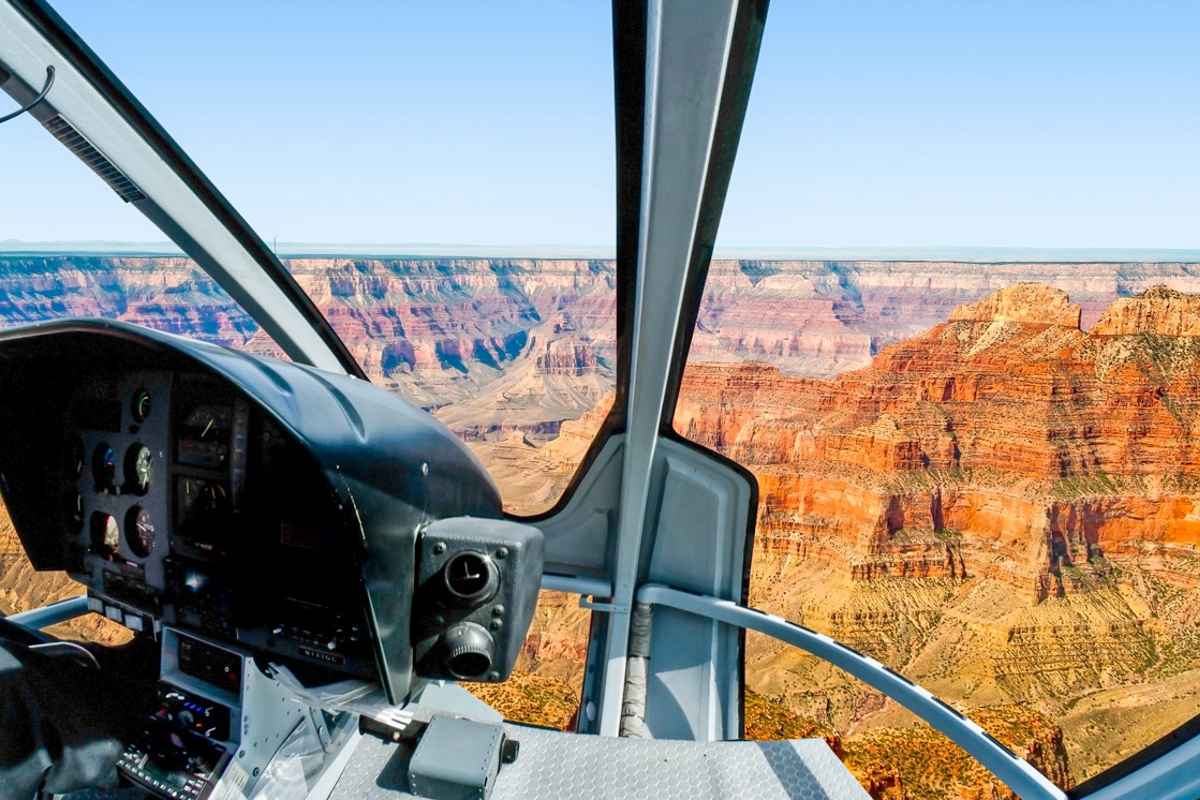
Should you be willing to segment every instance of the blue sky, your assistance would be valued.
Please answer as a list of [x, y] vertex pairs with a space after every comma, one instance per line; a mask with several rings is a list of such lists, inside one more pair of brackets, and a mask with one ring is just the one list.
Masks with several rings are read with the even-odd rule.
[[[1197, 248], [1200, 239], [1200, 2], [834, 2], [774, 0], [719, 242], [724, 247], [980, 246]], [[610, 246], [613, 240], [613, 141], [610, 25], [607, 2], [508, 3], [338, 3], [333, 15], [327, 3], [154, 3], [147, 0], [57, 0], [55, 6], [161, 121], [265, 238], [304, 242]], [[163, 238], [27, 119], [0, 126], [0, 240], [154, 240]]]

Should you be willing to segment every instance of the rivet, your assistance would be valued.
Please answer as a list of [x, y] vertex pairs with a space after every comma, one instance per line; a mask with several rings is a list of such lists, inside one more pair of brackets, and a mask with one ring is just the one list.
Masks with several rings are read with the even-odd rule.
[[423, 476], [428, 476], [429, 472], [429, 466], [428, 462], [422, 462], [421, 467], [421, 472]]
[[503, 621], [500, 619], [494, 619], [490, 624], [490, 628], [494, 631], [499, 631], [503, 626]]
[[501, 547], [497, 549], [495, 554], [497, 559], [504, 559], [508, 557], [509, 552], [506, 547]]
[[492, 610], [492, 617], [502, 617], [505, 613], [505, 607], [500, 604], [495, 605]]
[[433, 545], [433, 552], [435, 555], [439, 555], [443, 554], [446, 550], [446, 545], [442, 542], [438, 542]]
[[497, 671], [493, 671], [488, 674], [489, 679], [495, 681], [500, 679], [500, 675]]

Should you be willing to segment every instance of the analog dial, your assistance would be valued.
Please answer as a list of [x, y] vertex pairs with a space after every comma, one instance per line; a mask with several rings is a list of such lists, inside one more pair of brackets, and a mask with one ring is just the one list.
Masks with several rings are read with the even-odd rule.
[[92, 546], [94, 551], [107, 558], [113, 558], [119, 550], [120, 532], [119, 524], [113, 516], [99, 512], [92, 515], [91, 528]]
[[135, 506], [127, 513], [126, 524], [126, 533], [127, 543], [131, 551], [139, 557], [144, 558], [150, 555], [154, 548], [155, 542], [155, 527], [150, 513], [145, 509], [139, 506]]
[[149, 392], [145, 389], [141, 387], [135, 394], [131, 403], [131, 412], [135, 422], [140, 423], [144, 421], [150, 414], [152, 407], [152, 398]]
[[131, 446], [126, 455], [125, 466], [126, 492], [144, 495], [149, 490], [153, 474], [153, 458], [150, 449], [142, 444], [136, 443]]
[[92, 468], [96, 491], [104, 493], [115, 492], [116, 466], [116, 456], [112, 448], [106, 443], [100, 443], [93, 452]]

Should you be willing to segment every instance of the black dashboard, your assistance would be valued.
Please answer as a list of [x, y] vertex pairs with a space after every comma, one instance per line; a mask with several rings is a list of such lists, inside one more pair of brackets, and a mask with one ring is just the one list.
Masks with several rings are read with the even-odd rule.
[[74, 391], [66, 406], [64, 457], [73, 552], [69, 560], [82, 566], [73, 576], [87, 585], [94, 609], [137, 631], [166, 624], [246, 646], [262, 654], [369, 679], [377, 677], [363, 582], [351, 523], [312, 457], [274, 419], [216, 376], [184, 371], [134, 370], [92, 379]]
[[508, 678], [533, 615], [541, 572], [541, 533], [503, 518], [498, 490], [465, 445], [431, 416], [366, 381], [240, 352], [109, 320], [71, 320], [0, 332], [0, 489], [26, 553], [37, 570], [63, 570], [87, 586], [91, 609], [166, 645], [188, 635], [262, 664], [279, 663], [309, 686], [350, 676], [378, 682], [391, 703], [403, 703], [419, 677], [498, 681]]

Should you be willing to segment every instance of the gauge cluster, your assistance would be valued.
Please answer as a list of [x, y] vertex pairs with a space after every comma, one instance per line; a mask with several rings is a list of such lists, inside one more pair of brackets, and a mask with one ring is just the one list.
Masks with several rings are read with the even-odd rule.
[[541, 571], [541, 533], [503, 518], [498, 490], [474, 456], [444, 425], [386, 390], [350, 377], [223, 348], [120, 322], [76, 319], [0, 331], [0, 491], [26, 555], [36, 570], [62, 570], [87, 586], [90, 608], [159, 642], [173, 630], [288, 668], [303, 682], [324, 683], [350, 676], [379, 681], [391, 703], [403, 702], [419, 677], [497, 681], [507, 678], [531, 620]]
[[342, 543], [345, 519], [339, 519], [319, 469], [275, 421], [258, 411], [233, 386], [208, 374], [160, 371], [137, 371], [87, 384], [68, 403], [64, 461], [67, 471], [67, 505], [85, 580], [95, 609], [136, 630], [165, 624], [248, 645], [298, 661], [373, 678], [375, 669], [368, 624], [359, 595], [328, 591], [331, 585], [362, 585], [358, 566]]
[[[169, 396], [173, 375], [163, 371], [133, 371], [117, 377], [89, 381], [69, 397], [65, 430], [65, 498], [70, 526], [76, 537], [75, 548], [82, 553], [88, 586], [114, 601], [114, 608], [103, 610], [111, 618], [139, 629], [162, 610], [163, 558], [169, 549], [168, 532], [170, 507], [166, 483], [169, 463]], [[156, 408], [155, 397], [163, 400]]]

